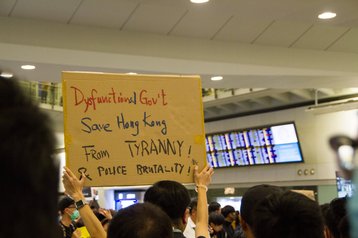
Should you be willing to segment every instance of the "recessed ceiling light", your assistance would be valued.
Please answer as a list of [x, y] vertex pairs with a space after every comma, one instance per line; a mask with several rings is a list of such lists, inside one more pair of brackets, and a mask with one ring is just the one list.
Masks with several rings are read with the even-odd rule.
[[189, 0], [193, 3], [199, 4], [209, 2], [209, 0]]
[[320, 19], [332, 19], [332, 18], [336, 17], [336, 13], [332, 12], [325, 12], [318, 15], [319, 20]]
[[11, 73], [5, 72], [1, 72], [0, 76], [4, 77], [5, 78], [12, 78], [13, 76], [13, 74]]
[[34, 70], [36, 67], [33, 65], [22, 65], [21, 68], [25, 70]]
[[221, 76], [215, 76], [211, 77], [211, 80], [214, 81], [219, 81], [223, 79], [223, 77]]
[[129, 72], [126, 74], [131, 75], [137, 75], [137, 73], [133, 72]]

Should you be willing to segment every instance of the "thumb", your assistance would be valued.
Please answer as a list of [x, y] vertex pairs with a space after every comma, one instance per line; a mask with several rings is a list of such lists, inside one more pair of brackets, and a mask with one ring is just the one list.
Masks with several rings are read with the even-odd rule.
[[197, 174], [198, 172], [198, 166], [196, 164], [194, 167], [194, 173]]

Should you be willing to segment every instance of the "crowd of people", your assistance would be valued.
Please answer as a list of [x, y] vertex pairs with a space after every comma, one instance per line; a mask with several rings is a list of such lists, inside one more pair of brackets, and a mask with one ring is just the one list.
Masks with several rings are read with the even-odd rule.
[[[86, 177], [77, 178], [66, 166], [62, 178], [65, 189], [65, 195], [59, 199], [58, 194], [58, 168], [53, 158], [55, 143], [50, 120], [21, 90], [15, 81], [0, 77], [0, 133], [3, 139], [0, 144], [2, 159], [1, 173], [5, 176], [6, 182], [1, 183], [7, 195], [3, 211], [10, 216], [1, 222], [0, 237], [10, 237], [15, 238], [26, 237], [81, 238], [85, 237], [98, 238], [192, 238], [304, 238], [355, 238], [351, 228], [358, 225], [347, 206], [351, 201], [347, 198], [337, 198], [326, 204], [319, 205], [317, 201], [298, 192], [283, 189], [277, 186], [264, 184], [251, 187], [243, 195], [239, 212], [229, 205], [223, 207], [216, 201], [208, 203], [207, 193], [214, 171], [209, 165], [199, 171], [197, 165], [194, 169], [193, 177], [197, 194], [196, 198], [191, 198], [186, 187], [177, 181], [167, 180], [159, 181], [149, 187], [144, 196], [144, 202], [133, 205], [115, 212], [99, 208], [95, 209], [88, 204], [82, 192]], [[339, 147], [335, 144], [333, 148], [339, 157]], [[350, 146], [356, 149], [358, 142], [354, 141]], [[353, 166], [350, 176], [355, 173]]]

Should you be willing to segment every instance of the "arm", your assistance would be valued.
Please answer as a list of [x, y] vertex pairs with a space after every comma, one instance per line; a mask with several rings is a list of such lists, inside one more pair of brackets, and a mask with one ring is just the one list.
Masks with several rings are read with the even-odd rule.
[[111, 213], [109, 209], [99, 208], [99, 213], [103, 215], [104, 216], [109, 220], [111, 220], [113, 218]]
[[[81, 181], [76, 177], [68, 167], [64, 167], [64, 172], [62, 178], [65, 189], [65, 193], [72, 197], [76, 201], [82, 200], [86, 200], [82, 192], [83, 187], [85, 179], [85, 176], [82, 176]], [[91, 209], [88, 205], [86, 205], [78, 209], [78, 210], [82, 218], [83, 222], [87, 229], [91, 237], [92, 238], [106, 238], [106, 233], [103, 227], [100, 222]]]
[[201, 237], [209, 238], [210, 236], [208, 230], [208, 218], [207, 195], [207, 187], [210, 183], [211, 182], [211, 178], [214, 172], [212, 168], [208, 165], [199, 173], [197, 168], [199, 167], [195, 166], [194, 171], [194, 179], [198, 195], [197, 212], [197, 218], [196, 223], [195, 236], [198, 237], [203, 236]]

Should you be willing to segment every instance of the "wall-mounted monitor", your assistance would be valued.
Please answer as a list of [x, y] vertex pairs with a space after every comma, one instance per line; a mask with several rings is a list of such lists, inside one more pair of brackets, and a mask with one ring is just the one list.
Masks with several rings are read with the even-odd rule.
[[356, 190], [356, 188], [350, 179], [345, 179], [341, 172], [337, 171], [336, 172], [336, 181], [338, 197], [340, 198], [343, 197], [351, 197]]
[[290, 163], [296, 163], [303, 162], [303, 158], [296, 127], [294, 122], [286, 122], [284, 123], [263, 126], [252, 128], [248, 128], [209, 134], [206, 135], [206, 146], [207, 160], [210, 165], [215, 168], [258, 165]]

